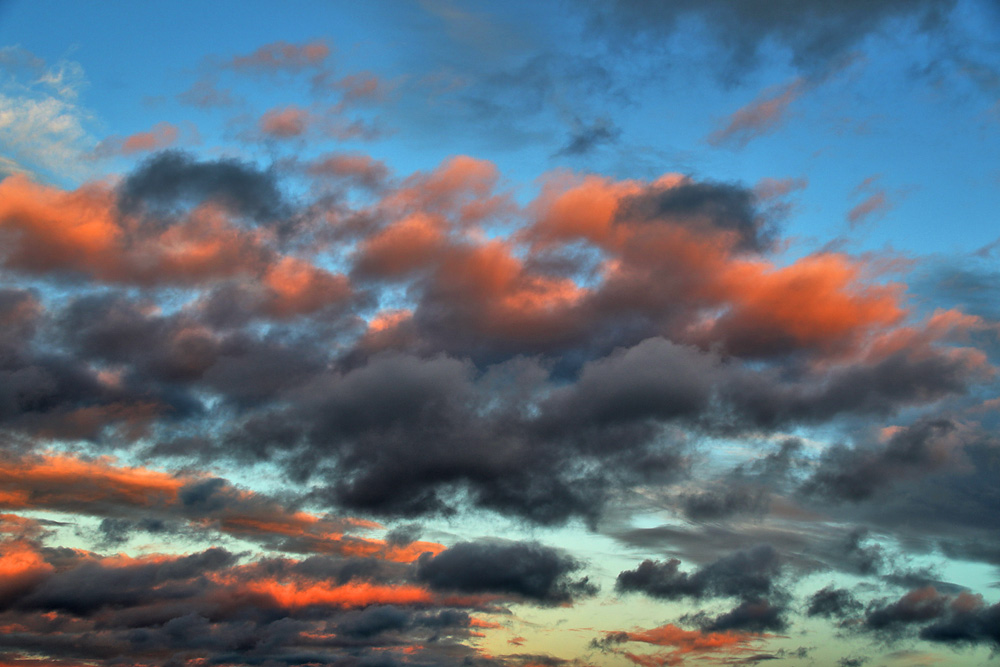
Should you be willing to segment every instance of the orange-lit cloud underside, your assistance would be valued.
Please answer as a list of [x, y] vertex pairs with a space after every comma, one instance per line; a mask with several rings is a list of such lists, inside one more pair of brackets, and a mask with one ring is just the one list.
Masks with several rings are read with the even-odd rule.
[[128, 516], [133, 513], [184, 520], [196, 525], [252, 540], [290, 538], [298, 549], [308, 552], [337, 554], [410, 562], [425, 552], [438, 553], [445, 548], [436, 543], [416, 542], [404, 545], [391, 545], [382, 540], [345, 534], [346, 529], [379, 529], [379, 524], [350, 518], [332, 519], [301, 511], [290, 511], [265, 496], [224, 484], [219, 492], [224, 504], [207, 512], [186, 506], [180, 499], [182, 487], [209, 479], [177, 475], [145, 468], [118, 466], [108, 457], [88, 460], [61, 454], [47, 454], [5, 460], [0, 467], [0, 508], [19, 510], [49, 510], [101, 516]]

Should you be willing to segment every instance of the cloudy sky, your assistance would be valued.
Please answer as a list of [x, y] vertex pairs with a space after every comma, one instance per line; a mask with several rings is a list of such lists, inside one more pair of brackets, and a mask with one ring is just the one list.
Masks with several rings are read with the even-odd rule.
[[545, 667], [775, 664], [835, 666], [994, 665], [1000, 646], [1000, 225], [1000, 4], [993, 0], [564, 0], [549, 2], [77, 2], [7, 0], [0, 4], [0, 658], [2, 667], [152, 666]]

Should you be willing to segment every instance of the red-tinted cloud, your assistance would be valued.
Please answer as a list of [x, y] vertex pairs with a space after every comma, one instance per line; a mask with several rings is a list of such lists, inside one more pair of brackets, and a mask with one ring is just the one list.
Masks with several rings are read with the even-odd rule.
[[139, 153], [145, 153], [168, 148], [176, 143], [180, 134], [179, 128], [175, 125], [164, 121], [153, 126], [150, 130], [133, 134], [125, 137], [113, 136], [101, 141], [93, 151], [94, 157], [109, 157], [117, 155], [129, 156]]
[[284, 139], [303, 136], [306, 132], [310, 121], [310, 115], [307, 110], [294, 106], [272, 109], [264, 114], [259, 121], [260, 130], [266, 136], [279, 139]]
[[778, 88], [765, 91], [750, 103], [739, 109], [719, 124], [718, 129], [708, 136], [708, 142], [715, 146], [726, 146], [742, 148], [754, 139], [773, 133], [785, 122], [789, 107], [802, 93], [805, 85], [803, 79], [796, 79]]
[[273, 543], [293, 552], [334, 554], [408, 562], [427, 552], [435, 554], [445, 549], [442, 545], [419, 541], [400, 545], [390, 544], [383, 540], [344, 534], [349, 530], [379, 529], [379, 524], [356, 519], [325, 517], [302, 511], [289, 510], [268, 497], [235, 488], [221, 479], [172, 474], [145, 468], [120, 466], [108, 458], [86, 460], [60, 453], [6, 459], [0, 467], [0, 508], [16, 510], [53, 510], [76, 514], [112, 517], [141, 517], [184, 521], [196, 526], [255, 541]]
[[254, 284], [262, 291], [261, 312], [278, 318], [308, 313], [348, 298], [352, 292], [348, 279], [291, 256], [283, 256], [273, 248], [274, 237], [264, 230], [247, 230], [236, 223], [225, 206], [207, 202], [191, 210], [168, 226], [120, 211], [114, 191], [102, 184], [88, 184], [72, 192], [38, 184], [16, 174], [0, 183], [0, 230], [9, 240], [2, 260], [7, 267], [31, 273], [78, 272], [102, 282], [146, 285], [165, 284], [200, 284], [236, 278]]
[[[608, 632], [603, 639], [595, 641], [595, 645], [603, 649], [619, 653], [632, 662], [643, 667], [658, 667], [683, 664], [690, 658], [703, 660], [708, 659], [717, 660], [730, 659], [753, 652], [766, 635], [734, 631], [716, 632], [697, 630], [685, 630], [672, 623], [652, 629], [629, 632]], [[672, 647], [671, 651], [652, 654], [638, 654], [617, 647], [630, 642], [637, 642], [662, 647]]]
[[300, 44], [296, 44], [283, 41], [277, 41], [260, 47], [250, 54], [234, 57], [226, 64], [234, 70], [256, 73], [297, 72], [307, 68], [321, 66], [330, 54], [330, 47], [323, 41], [316, 41]]

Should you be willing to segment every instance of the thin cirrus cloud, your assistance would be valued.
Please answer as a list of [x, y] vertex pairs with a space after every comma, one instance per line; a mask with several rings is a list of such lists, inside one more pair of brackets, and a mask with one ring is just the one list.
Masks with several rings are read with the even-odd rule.
[[755, 99], [718, 123], [718, 127], [707, 138], [708, 143], [714, 146], [721, 146], [733, 148], [743, 148], [753, 140], [774, 133], [787, 121], [790, 107], [804, 93], [805, 83], [802, 79], [796, 79], [775, 89], [764, 91]]
[[848, 211], [846, 216], [852, 230], [882, 218], [897, 205], [895, 200], [898, 195], [891, 195], [889, 190], [880, 185], [881, 175], [876, 175], [865, 178], [852, 192], [852, 196], [862, 199]]
[[247, 54], [235, 56], [226, 62], [225, 66], [239, 72], [254, 74], [272, 74], [282, 72], [295, 73], [310, 68], [321, 67], [331, 54], [330, 46], [320, 40], [299, 44], [279, 41], [266, 44]]

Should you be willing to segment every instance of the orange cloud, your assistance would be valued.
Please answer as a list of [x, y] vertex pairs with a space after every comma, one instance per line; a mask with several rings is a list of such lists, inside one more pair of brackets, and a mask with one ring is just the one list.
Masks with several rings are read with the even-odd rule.
[[811, 349], [830, 354], [853, 348], [868, 332], [898, 324], [907, 313], [899, 304], [902, 289], [901, 285], [863, 285], [860, 280], [861, 267], [843, 255], [823, 254], [805, 257], [790, 265], [779, 268], [761, 262], [736, 262], [725, 268], [718, 283], [722, 303], [728, 303], [731, 309], [709, 325], [708, 337], [726, 341], [728, 350], [737, 354], [785, 349]]
[[292, 610], [313, 606], [321, 606], [345, 609], [362, 608], [376, 604], [389, 604], [405, 606], [432, 604], [434, 597], [427, 589], [411, 585], [386, 585], [363, 582], [353, 582], [341, 585], [333, 585], [325, 583], [302, 583], [292, 582], [284, 583], [257, 577], [248, 581], [240, 581], [225, 573], [216, 579], [233, 590], [226, 593], [238, 598], [247, 597], [258, 600], [262, 605]]
[[347, 277], [322, 270], [302, 259], [280, 255], [271, 248], [271, 234], [265, 230], [247, 230], [234, 223], [225, 207], [211, 202], [203, 203], [169, 225], [161, 226], [119, 213], [113, 189], [103, 184], [88, 184], [72, 192], [37, 184], [22, 176], [16, 174], [0, 182], [0, 236], [7, 242], [2, 258], [7, 267], [34, 273], [72, 270], [104, 282], [148, 285], [165, 283], [192, 284], [238, 278], [251, 283], [259, 280], [269, 296], [261, 307], [262, 313], [278, 318], [306, 314], [346, 298], [352, 293]]
[[494, 163], [462, 155], [458, 155], [442, 162], [436, 169], [428, 173], [417, 173], [406, 179], [399, 188], [387, 195], [380, 204], [386, 212], [396, 218], [418, 212], [443, 218], [441, 224], [461, 229], [480, 223], [488, 217], [513, 207], [506, 195], [493, 193], [499, 181], [499, 173]]
[[309, 164], [305, 171], [311, 175], [321, 177], [335, 177], [345, 179], [369, 189], [374, 190], [383, 185], [389, 176], [389, 170], [385, 163], [374, 159], [366, 155], [353, 153], [345, 154], [328, 154]]
[[265, 311], [275, 317], [286, 317], [313, 312], [327, 305], [344, 301], [351, 293], [350, 283], [345, 276], [331, 273], [316, 267], [308, 262], [287, 255], [268, 268], [263, 281], [271, 291], [273, 296], [265, 306]]
[[798, 78], [783, 86], [765, 91], [749, 104], [739, 109], [721, 123], [719, 127], [708, 137], [708, 142], [714, 146], [726, 145], [742, 148], [753, 139], [772, 133], [784, 122], [789, 107], [804, 91], [804, 81]]
[[95, 158], [109, 157], [120, 155], [126, 156], [168, 148], [178, 142], [179, 130], [177, 126], [167, 122], [162, 122], [153, 126], [150, 130], [133, 134], [126, 137], [112, 136], [101, 141], [95, 148], [92, 154]]
[[415, 214], [403, 219], [370, 237], [362, 244], [356, 266], [362, 273], [388, 277], [397, 276], [408, 273], [425, 266], [433, 260], [444, 244], [445, 237], [439, 220], [425, 214]]
[[[618, 319], [646, 318], [649, 332], [751, 358], [804, 350], [824, 358], [859, 352], [874, 335], [897, 327], [909, 313], [902, 303], [903, 285], [871, 283], [867, 263], [836, 253], [809, 255], [782, 267], [762, 257], [751, 235], [757, 233], [751, 211], [745, 212], [729, 186], [696, 184], [682, 176], [670, 173], [649, 184], [596, 177], [553, 176], [527, 210], [534, 223], [508, 237], [487, 237], [467, 231], [467, 213], [475, 200], [492, 200], [496, 175], [492, 164], [455, 157], [431, 173], [410, 177], [401, 188], [388, 194], [377, 207], [391, 220], [359, 243], [354, 266], [359, 275], [397, 281], [420, 277], [420, 293], [439, 327], [498, 344], [550, 345], [571, 340]], [[591, 247], [592, 278], [584, 286], [572, 269], [550, 270], [548, 266], [576, 266], [570, 253]], [[406, 336], [376, 336], [386, 343], [407, 344], [426, 323], [419, 301]], [[801, 184], [765, 182], [769, 196], [778, 196]], [[378, 332], [369, 332], [361, 345], [371, 342]]]
[[865, 198], [865, 199], [850, 209], [847, 215], [848, 220], [853, 228], [873, 217], [883, 217], [887, 212], [893, 208], [893, 204], [888, 200], [887, 194], [884, 190], [880, 190]]
[[293, 105], [285, 108], [268, 110], [261, 118], [259, 122], [260, 131], [265, 135], [273, 138], [284, 139], [302, 136], [306, 131], [310, 123], [310, 113], [304, 109]]
[[9, 596], [18, 594], [31, 588], [47, 575], [54, 571], [54, 567], [45, 561], [32, 543], [22, 539], [0, 541], [0, 600], [4, 600]]
[[121, 147], [121, 152], [126, 155], [138, 152], [146, 152], [163, 149], [171, 145], [176, 141], [178, 134], [177, 126], [163, 122], [156, 125], [149, 131], [134, 134], [125, 138]]
[[100, 265], [122, 241], [123, 231], [113, 220], [114, 195], [109, 188], [96, 184], [84, 186], [72, 193], [37, 184], [20, 174], [13, 174], [0, 182], [0, 231], [5, 237], [4, 261], [14, 268], [38, 272], [60, 269], [88, 270]]
[[[697, 659], [734, 657], [744, 653], [756, 650], [755, 645], [770, 636], [737, 631], [709, 632], [698, 630], [685, 630], [672, 624], [668, 624], [653, 629], [630, 632], [609, 632], [599, 643], [603, 648], [619, 653], [632, 662], [643, 667], [658, 667], [683, 664], [688, 657], [693, 656]], [[660, 647], [673, 647], [672, 651], [653, 654], [639, 654], [614, 648], [627, 642], [639, 642]]]
[[259, 73], [273, 73], [281, 71], [296, 72], [306, 68], [320, 66], [330, 54], [330, 47], [324, 41], [314, 41], [301, 44], [295, 44], [282, 41], [277, 41], [260, 47], [248, 55], [234, 57], [227, 65], [235, 70]]
[[545, 245], [582, 239], [607, 249], [620, 245], [621, 241], [613, 224], [621, 199], [642, 192], [642, 185], [636, 181], [614, 181], [605, 177], [589, 176], [579, 180], [563, 176], [550, 179], [544, 186], [539, 198], [531, 205], [536, 221], [528, 234], [535, 243]]
[[54, 509], [73, 512], [82, 508], [113, 510], [117, 507], [152, 507], [165, 503], [175, 502], [183, 481], [167, 473], [141, 468], [113, 466], [111, 458], [103, 457], [89, 461], [66, 455], [53, 454], [25, 457], [19, 460], [5, 459], [0, 466], [0, 507], [15, 509]]
[[[0, 508], [24, 510], [43, 509], [101, 516], [126, 516], [133, 510], [141, 510], [144, 516], [156, 515], [183, 520], [228, 534], [255, 540], [287, 539], [283, 547], [293, 551], [367, 557], [400, 562], [411, 562], [426, 552], [436, 554], [444, 550], [444, 545], [419, 541], [404, 545], [392, 545], [380, 539], [346, 535], [347, 529], [381, 529], [379, 524], [359, 519], [324, 517], [302, 511], [291, 511], [263, 495], [241, 490], [211, 478], [170, 474], [145, 468], [118, 466], [108, 457], [86, 460], [63, 454], [47, 454], [0, 461]], [[212, 483], [218, 502], [210, 511], [182, 503], [181, 493], [184, 488], [200, 483]], [[16, 526], [5, 518], [0, 527]]]

